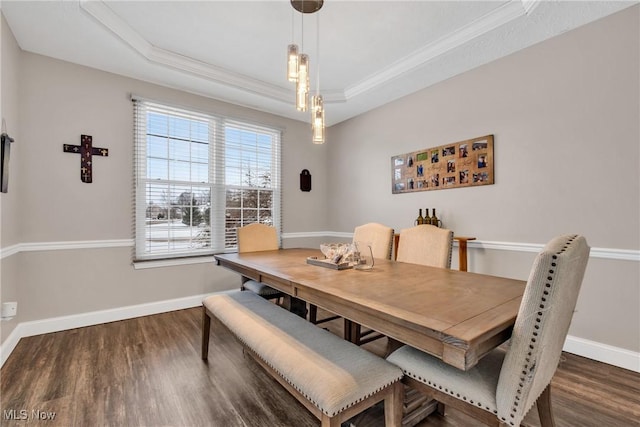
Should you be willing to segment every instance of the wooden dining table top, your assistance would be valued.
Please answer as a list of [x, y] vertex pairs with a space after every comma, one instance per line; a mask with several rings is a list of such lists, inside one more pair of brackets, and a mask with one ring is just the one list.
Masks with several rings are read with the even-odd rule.
[[283, 249], [273, 251], [220, 254], [214, 256], [219, 264], [252, 279], [261, 281], [281, 291], [339, 315], [349, 320], [380, 332], [394, 340], [421, 349], [462, 370], [467, 370], [474, 366], [482, 356], [508, 339], [516, 317], [525, 287], [526, 281], [379, 259], [372, 270], [364, 271], [352, 269], [338, 270], [305, 263], [308, 256], [323, 257], [318, 249]]

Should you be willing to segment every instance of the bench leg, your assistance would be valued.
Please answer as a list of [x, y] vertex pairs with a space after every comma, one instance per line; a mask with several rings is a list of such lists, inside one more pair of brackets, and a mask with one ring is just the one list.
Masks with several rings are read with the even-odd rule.
[[384, 400], [385, 427], [401, 427], [402, 423], [404, 392], [404, 385], [398, 380], [392, 387], [392, 391]]
[[340, 417], [339, 415], [333, 416], [335, 417], [330, 417], [324, 414], [322, 414], [321, 423], [321, 427], [340, 427], [341, 425]]
[[205, 305], [202, 308], [202, 329], [201, 356], [203, 360], [207, 360], [208, 358], [209, 343], [210, 331], [211, 320], [208, 314]]

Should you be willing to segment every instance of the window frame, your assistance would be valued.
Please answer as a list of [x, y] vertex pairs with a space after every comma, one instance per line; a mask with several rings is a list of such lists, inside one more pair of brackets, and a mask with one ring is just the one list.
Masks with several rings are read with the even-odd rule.
[[[243, 193], [249, 190], [266, 191], [271, 192], [271, 223], [280, 233], [282, 220], [281, 209], [282, 188], [281, 181], [281, 158], [282, 130], [274, 126], [259, 124], [245, 120], [206, 113], [192, 109], [132, 96], [134, 107], [134, 180], [133, 185], [134, 217], [134, 241], [133, 262], [175, 260], [198, 257], [209, 257], [216, 253], [237, 251], [236, 235], [229, 227], [227, 191], [239, 190]], [[151, 112], [195, 120], [206, 120], [208, 133], [207, 143], [208, 182], [187, 181], [173, 179], [168, 165], [166, 179], [153, 179], [148, 172], [148, 137], [148, 114]], [[205, 189], [209, 194], [208, 248], [171, 248], [171, 233], [173, 229], [170, 212], [174, 209], [179, 209], [170, 194], [168, 202], [158, 208], [167, 211], [167, 251], [148, 251], [149, 234], [148, 191], [155, 184], [167, 187], [167, 193], [177, 186]], [[245, 146], [247, 152], [255, 151], [255, 164], [268, 165], [265, 169], [269, 172], [268, 186], [257, 186], [243, 183], [242, 173], [240, 182], [230, 183], [227, 174], [230, 160], [238, 162], [239, 170], [244, 170], [244, 162], [250, 161], [243, 157]], [[248, 135], [254, 135], [254, 141], [230, 141], [227, 135], [228, 129], [235, 129]], [[171, 164], [170, 145], [174, 139], [168, 130], [165, 135], [159, 135], [167, 140], [167, 156], [163, 160]], [[240, 144], [240, 155], [230, 158], [233, 144]], [[193, 244], [194, 238], [193, 229], [196, 225], [190, 224], [188, 244]], [[241, 217], [238, 227], [257, 221]], [[267, 141], [268, 150], [260, 149], [260, 140]], [[259, 204], [256, 208], [257, 219], [261, 220]], [[190, 166], [196, 163], [191, 157], [188, 162]], [[188, 211], [195, 205], [186, 204]], [[192, 191], [181, 194], [194, 195]], [[195, 142], [190, 134], [189, 142]]]

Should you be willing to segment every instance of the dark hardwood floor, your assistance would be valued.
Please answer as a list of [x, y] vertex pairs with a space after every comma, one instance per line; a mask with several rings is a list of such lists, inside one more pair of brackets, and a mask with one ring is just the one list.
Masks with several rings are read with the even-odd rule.
[[[294, 427], [319, 426], [319, 422], [248, 356], [244, 355], [241, 346], [226, 330], [213, 322], [209, 363], [200, 360], [200, 332], [201, 310], [196, 308], [21, 339], [0, 372], [0, 426], [42, 425], [53, 426], [208, 426], [235, 427], [289, 426]], [[552, 396], [557, 426], [606, 427], [638, 426], [640, 418], [640, 374], [596, 362], [566, 353], [554, 378]], [[418, 426], [464, 427], [481, 425], [463, 414], [450, 410], [445, 417], [432, 415]], [[382, 409], [378, 406], [350, 421], [358, 427], [380, 427], [384, 425]], [[380, 354], [385, 344], [383, 339], [366, 345], [370, 351]], [[527, 425], [540, 426], [534, 409], [526, 418]], [[341, 321], [325, 324], [332, 332], [341, 333]]]

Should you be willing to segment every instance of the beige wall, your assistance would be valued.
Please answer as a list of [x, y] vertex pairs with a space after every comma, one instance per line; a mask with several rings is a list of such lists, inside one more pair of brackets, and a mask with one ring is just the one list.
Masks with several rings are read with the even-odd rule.
[[1, 16], [2, 23], [1, 54], [1, 64], [2, 68], [1, 89], [2, 117], [6, 125], [6, 130], [16, 141], [11, 147], [11, 156], [9, 182], [9, 193], [0, 193], [0, 201], [2, 205], [2, 213], [0, 241], [3, 248], [20, 242], [19, 235], [19, 226], [17, 204], [20, 188], [22, 182], [20, 174], [21, 167], [20, 160], [23, 149], [20, 143], [20, 137], [18, 103], [19, 95], [18, 87], [19, 83], [20, 50], [12, 33], [3, 16]]
[[[331, 230], [348, 231], [361, 222], [375, 220], [399, 229], [411, 226], [419, 208], [436, 208], [445, 225], [460, 235], [475, 236], [482, 241], [543, 244], [557, 234], [578, 233], [585, 235], [592, 247], [639, 250], [640, 246], [639, 105], [639, 7], [637, 6], [488, 64], [330, 128], [331, 141], [329, 163], [335, 167], [330, 180], [332, 206], [350, 206], [331, 218]], [[591, 259], [570, 335], [636, 351], [640, 350], [640, 299], [638, 262]], [[391, 195], [391, 156], [488, 134], [495, 135], [495, 185], [395, 195]], [[473, 271], [527, 279], [534, 253], [471, 249], [471, 267]]]
[[[0, 32], [1, 36], [0, 57], [0, 113], [1, 118], [6, 123], [6, 130], [16, 141], [11, 147], [11, 156], [8, 193], [0, 193], [0, 248], [7, 248], [20, 242], [19, 230], [20, 226], [18, 204], [18, 198], [21, 191], [20, 160], [23, 149], [20, 144], [20, 136], [18, 106], [18, 95], [20, 51], [14, 37], [5, 21], [4, 16], [0, 14]], [[0, 302], [7, 301], [18, 301], [18, 284], [19, 280], [18, 257], [14, 256], [7, 259], [0, 259]], [[14, 329], [19, 322], [18, 318], [0, 322], [0, 343]]]
[[[10, 193], [1, 195], [2, 248], [18, 244], [131, 239], [132, 111], [129, 93], [283, 127], [283, 232], [351, 232], [360, 222], [379, 221], [399, 229], [410, 226], [419, 208], [436, 208], [446, 225], [461, 235], [472, 235], [483, 241], [542, 244], [558, 233], [584, 233], [592, 247], [639, 250], [639, 93], [638, 6], [476, 69], [328, 129], [328, 144], [319, 147], [309, 142], [309, 125], [271, 115], [20, 51], [4, 21], [2, 27], [2, 114], [11, 117], [10, 130], [17, 139], [13, 153]], [[134, 270], [130, 263], [130, 247], [72, 250], [25, 251], [2, 259], [1, 299], [19, 301], [19, 317], [12, 322], [1, 322], [0, 341], [4, 342], [16, 323], [101, 310], [200, 294], [237, 286], [237, 277], [209, 264]], [[640, 352], [640, 273], [636, 261], [591, 259], [570, 335]], [[495, 135], [496, 185], [486, 187], [391, 195], [390, 156], [491, 133]], [[534, 254], [507, 250], [471, 249], [470, 270], [526, 279]], [[79, 178], [79, 158], [62, 152], [62, 143], [77, 144], [81, 133], [93, 135], [96, 146], [110, 148], [109, 157], [95, 160], [93, 184], [83, 184]], [[298, 174], [306, 167], [313, 174], [313, 192], [298, 191]], [[323, 237], [304, 238], [286, 239], [284, 246], [317, 245]]]
[[[180, 105], [277, 126], [283, 128], [283, 214], [284, 232], [323, 230], [327, 225], [324, 213], [326, 187], [322, 174], [315, 174], [313, 191], [305, 194], [299, 191], [299, 173], [304, 167], [312, 171], [325, 170], [326, 146], [314, 146], [310, 141], [308, 126], [303, 123], [200, 97], [37, 55], [23, 52], [22, 60], [20, 116], [28, 116], [30, 125], [22, 127], [23, 144], [27, 149], [23, 157], [24, 164], [31, 164], [31, 172], [23, 177], [30, 196], [20, 199], [28, 226], [23, 227], [22, 242], [45, 242], [131, 238], [131, 218], [133, 107], [129, 98], [131, 93]], [[81, 183], [78, 156], [61, 151], [64, 143], [79, 144], [81, 134], [92, 134], [94, 146], [109, 148], [109, 157], [95, 159], [92, 184]]]
[[[312, 145], [307, 124], [53, 59], [20, 51], [6, 24], [3, 28], [3, 60], [5, 39], [11, 45], [3, 65], [15, 79], [10, 81], [3, 76], [2, 89], [10, 88], [13, 117], [21, 117], [21, 123], [12, 125], [19, 149], [13, 152], [12, 165], [22, 165], [16, 178], [12, 177], [10, 193], [2, 196], [2, 248], [18, 244], [21, 252], [2, 258], [3, 274], [2, 288], [3, 301], [18, 300], [18, 317], [11, 322], [2, 322], [0, 339], [4, 341], [17, 323], [175, 299], [239, 287], [238, 276], [210, 263], [137, 270], [131, 264], [131, 247], [55, 250], [55, 242], [94, 242], [132, 239], [133, 112], [130, 94], [283, 128], [282, 157], [283, 195], [282, 199], [283, 233], [318, 231], [327, 229], [326, 200], [326, 146]], [[79, 144], [81, 134], [92, 134], [94, 146], [109, 148], [109, 157], [95, 159], [92, 185], [81, 182], [79, 156], [62, 152], [62, 144]], [[299, 191], [299, 172], [306, 168], [313, 173], [313, 190], [309, 194]], [[39, 244], [45, 244], [47, 250], [36, 250]]]

